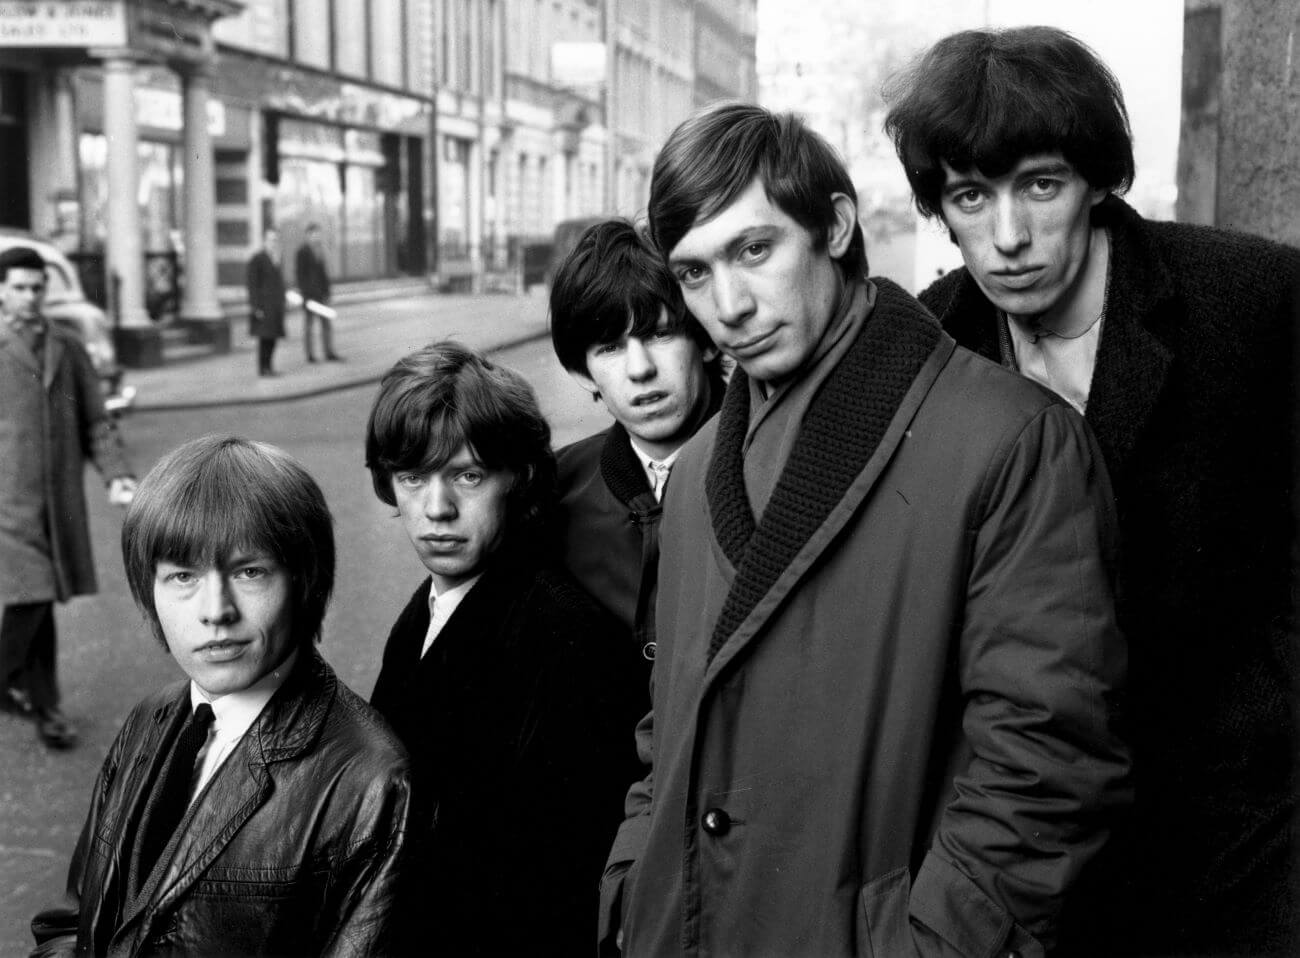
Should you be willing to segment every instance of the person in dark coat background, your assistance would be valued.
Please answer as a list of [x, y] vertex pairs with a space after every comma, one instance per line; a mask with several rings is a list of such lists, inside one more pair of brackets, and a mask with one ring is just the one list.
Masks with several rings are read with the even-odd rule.
[[268, 227], [264, 232], [262, 248], [250, 258], [247, 268], [247, 295], [250, 314], [250, 334], [258, 339], [257, 367], [259, 376], [274, 376], [273, 355], [277, 340], [285, 336], [285, 302], [286, 284], [280, 267], [281, 251], [278, 231]]
[[391, 630], [371, 700], [409, 749], [428, 807], [423, 821], [432, 834], [422, 857], [426, 894], [419, 917], [427, 936], [412, 951], [462, 955], [578, 955], [591, 949], [596, 929], [597, 889], [603, 858], [620, 817], [623, 793], [639, 771], [631, 734], [639, 701], [637, 661], [614, 620], [550, 559], [556, 472], [549, 431], [530, 386], [519, 376], [456, 343], [429, 345], [398, 362], [384, 377], [369, 418], [365, 455], [377, 496], [396, 511], [429, 578], [418, 587]]
[[1291, 458], [1295, 446], [1293, 341], [1300, 324], [1300, 251], [1258, 238], [1202, 226], [1147, 221], [1118, 198], [1135, 175], [1128, 120], [1118, 83], [1093, 52], [1061, 30], [1036, 28], [958, 33], [939, 42], [894, 84], [888, 124], [922, 212], [943, 219], [966, 263], [920, 294], [958, 342], [1055, 390], [1087, 416], [1111, 473], [1121, 526], [1120, 623], [1131, 646], [1130, 717], [1136, 788], [1132, 827], [1100, 871], [1079, 923], [1090, 932], [1082, 954], [1296, 954], [1300, 885], [1296, 865], [1297, 652]]
[[[562, 448], [557, 454], [565, 564], [584, 587], [629, 628], [647, 680], [654, 657], [653, 608], [659, 551], [658, 534], [662, 498], [680, 448], [718, 408], [725, 386], [716, 360], [719, 352], [684, 306], [679, 288], [660, 255], [626, 220], [612, 220], [590, 226], [557, 271], [550, 294], [550, 329], [556, 355], [570, 375], [604, 405], [617, 422], [608, 429]], [[650, 708], [647, 692], [642, 713]]]
[[0, 254], [0, 710], [34, 721], [39, 739], [50, 748], [68, 748], [78, 740], [75, 727], [60, 709], [54, 603], [94, 592], [97, 588], [84, 490], [85, 464], [91, 462], [108, 482], [109, 501], [126, 505], [136, 487], [115, 423], [105, 413], [100, 384], [80, 338], [42, 315], [47, 280], [45, 263], [35, 249], [18, 245]]
[[324, 249], [319, 224], [311, 223], [306, 228], [304, 241], [299, 247], [295, 256], [295, 279], [303, 300], [303, 338], [307, 363], [316, 363], [313, 342], [313, 325], [319, 324], [324, 358], [329, 361], [340, 361], [341, 357], [334, 352], [331, 319], [312, 307], [314, 303], [324, 307], [329, 304], [331, 293], [330, 281], [324, 259]]

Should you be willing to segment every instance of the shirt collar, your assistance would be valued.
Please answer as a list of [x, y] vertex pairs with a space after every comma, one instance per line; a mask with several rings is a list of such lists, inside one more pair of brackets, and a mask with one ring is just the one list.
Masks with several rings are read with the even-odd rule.
[[190, 687], [190, 697], [192, 709], [203, 703], [209, 703], [213, 710], [215, 734], [222, 737], [237, 738], [243, 735], [258, 717], [269, 701], [291, 673], [299, 652], [295, 649], [281, 665], [246, 689], [211, 698], [207, 695], [191, 680]]
[[436, 582], [431, 579], [428, 600], [428, 606], [432, 616], [436, 604], [448, 614], [457, 607], [484, 573], [480, 573], [454, 587], [442, 593], [438, 592]]
[[663, 458], [657, 459], [649, 455], [637, 444], [636, 440], [629, 435], [629, 443], [634, 453], [649, 476], [653, 471], [651, 463], [656, 463], [664, 467], [671, 468], [681, 453], [682, 447], [681, 445], [669, 455]]

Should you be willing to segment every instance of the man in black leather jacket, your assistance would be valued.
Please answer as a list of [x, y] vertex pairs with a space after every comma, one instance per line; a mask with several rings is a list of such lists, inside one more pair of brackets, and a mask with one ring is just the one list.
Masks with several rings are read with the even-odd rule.
[[[395, 918], [408, 881], [407, 847], [410, 788], [406, 753], [377, 715], [338, 679], [314, 648], [333, 583], [334, 549], [331, 518], [319, 487], [298, 463], [274, 447], [230, 437], [207, 437], [186, 444], [160, 461], [142, 483], [123, 530], [124, 560], [132, 593], [156, 634], [190, 678], [147, 698], [133, 709], [102, 767], [69, 874], [67, 906], [39, 914], [33, 922], [38, 954], [372, 955], [400, 948]], [[190, 737], [191, 712], [214, 726]], [[175, 817], [161, 812], [174, 796]]]

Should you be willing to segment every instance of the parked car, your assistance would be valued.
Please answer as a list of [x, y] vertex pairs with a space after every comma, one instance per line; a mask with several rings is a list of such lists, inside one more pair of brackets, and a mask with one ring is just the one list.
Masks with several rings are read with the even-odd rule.
[[23, 231], [0, 227], [0, 253], [21, 245], [34, 249], [47, 264], [47, 290], [43, 310], [46, 318], [75, 333], [83, 344], [100, 379], [104, 395], [105, 408], [111, 415], [118, 416], [130, 409], [135, 399], [135, 388], [123, 385], [123, 371], [117, 362], [112, 337], [111, 323], [102, 309], [87, 299], [75, 267], [58, 248]]
[[578, 241], [589, 227], [604, 221], [605, 217], [589, 216], [559, 222], [555, 227], [545, 277], [545, 281], [548, 286], [552, 284], [556, 271], [577, 245]]

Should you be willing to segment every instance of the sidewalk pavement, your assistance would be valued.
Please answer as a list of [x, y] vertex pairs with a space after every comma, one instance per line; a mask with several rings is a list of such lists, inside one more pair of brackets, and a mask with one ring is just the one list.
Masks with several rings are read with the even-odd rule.
[[287, 316], [287, 337], [278, 343], [273, 362], [277, 377], [259, 377], [256, 373], [256, 340], [249, 336], [246, 320], [234, 320], [231, 352], [170, 359], [162, 368], [126, 371], [124, 382], [136, 389], [135, 411], [183, 410], [299, 399], [373, 383], [398, 359], [417, 348], [437, 339], [452, 338], [481, 351], [492, 351], [547, 336], [547, 300], [542, 289], [529, 294], [448, 295], [431, 292], [395, 299], [340, 304], [334, 324], [334, 348], [344, 361], [325, 363], [318, 330], [315, 337], [316, 364], [305, 361], [302, 309], [291, 309]]

